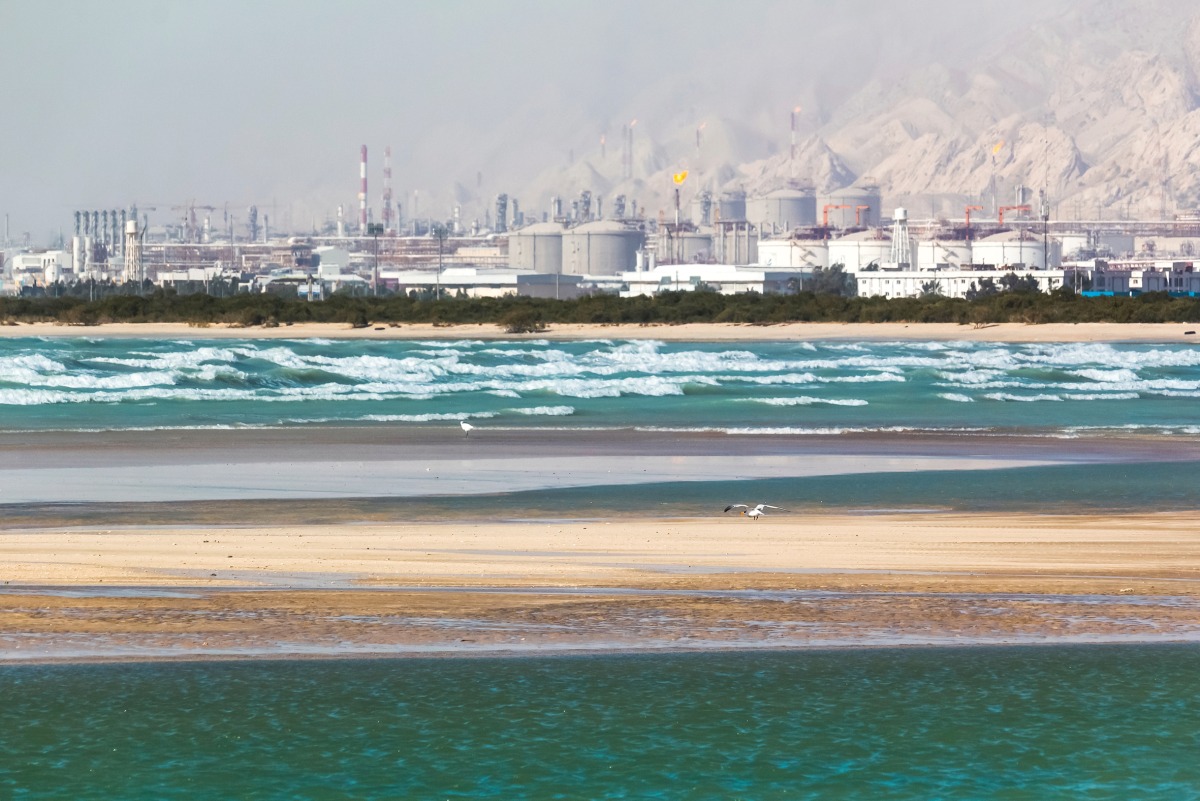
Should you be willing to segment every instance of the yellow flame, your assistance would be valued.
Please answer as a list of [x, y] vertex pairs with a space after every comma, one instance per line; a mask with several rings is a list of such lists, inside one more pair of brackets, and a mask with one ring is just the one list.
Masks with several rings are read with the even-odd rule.
[[685, 170], [680, 172], [673, 174], [673, 180], [676, 185], [682, 185], [688, 176], [689, 172]]
[[638, 121], [635, 117], [631, 122], [629, 127], [633, 127], [637, 125]]
[[706, 122], [703, 122], [699, 125], [698, 130], [703, 130], [705, 129], [707, 124]]
[[793, 112], [799, 114], [802, 110], [802, 106], [798, 105], [794, 107]]
[[1002, 140], [994, 146], [992, 150], [992, 154], [994, 155], [998, 154], [1000, 150], [1004, 147], [1005, 142]]

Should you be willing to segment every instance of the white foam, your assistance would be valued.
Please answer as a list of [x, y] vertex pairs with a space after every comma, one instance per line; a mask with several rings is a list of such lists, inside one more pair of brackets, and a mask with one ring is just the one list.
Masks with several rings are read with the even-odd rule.
[[568, 406], [541, 406], [529, 408], [515, 408], [507, 411], [514, 412], [520, 414], [534, 416], [569, 416], [575, 413], [574, 407]]
[[990, 393], [983, 396], [992, 400], [1008, 402], [1039, 402], [1044, 401], [1057, 402], [1061, 402], [1065, 399], [1058, 395], [1050, 394], [1028, 395], [1016, 395], [1009, 393]]
[[816, 405], [851, 406], [868, 406], [868, 401], [860, 399], [830, 399], [805, 396], [800, 397], [756, 398], [742, 399], [746, 401], [784, 407]]
[[939, 393], [938, 397], [942, 398], [949, 401], [963, 403], [969, 403], [974, 402], [974, 399], [966, 395], [955, 393]]
[[1139, 393], [1134, 392], [1130, 393], [1069, 393], [1064, 396], [1069, 400], [1135, 400], [1140, 398]]

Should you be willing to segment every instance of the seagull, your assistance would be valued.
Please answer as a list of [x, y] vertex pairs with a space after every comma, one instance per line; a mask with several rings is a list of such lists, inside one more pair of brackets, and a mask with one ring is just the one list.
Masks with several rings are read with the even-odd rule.
[[469, 436], [470, 432], [476, 427], [462, 419], [459, 424], [463, 431], [465, 436]]
[[724, 508], [724, 513], [736, 508], [744, 509], [740, 514], [756, 520], [765, 514], [765, 509], [776, 509], [782, 511], [790, 511], [781, 507], [768, 504], [759, 504], [752, 508], [745, 504], [733, 504]]

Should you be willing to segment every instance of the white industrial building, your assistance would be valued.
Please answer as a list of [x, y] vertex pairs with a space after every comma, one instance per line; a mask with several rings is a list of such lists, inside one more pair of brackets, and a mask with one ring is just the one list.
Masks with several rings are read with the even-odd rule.
[[540, 273], [528, 271], [477, 268], [468, 266], [457, 266], [444, 269], [440, 273], [436, 270], [385, 270], [380, 272], [380, 283], [390, 291], [405, 293], [412, 291], [435, 291], [439, 289], [442, 293], [454, 295], [461, 293], [469, 297], [498, 297], [516, 295], [531, 297], [570, 299], [578, 296], [581, 276]]
[[[1158, 260], [1151, 262], [1122, 262], [1117, 265], [1131, 272], [1130, 290], [1137, 292], [1167, 292], [1181, 294], [1200, 294], [1200, 272], [1195, 271], [1193, 262], [1171, 261]], [[1093, 290], [1099, 289], [1093, 285]]]
[[[1015, 275], [1019, 278], [1033, 277], [1041, 291], [1048, 292], [1058, 289], [1071, 280], [1072, 270], [959, 269], [955, 270], [920, 271], [908, 270], [904, 271], [888, 270], [861, 272], [856, 275], [858, 296], [894, 298], [915, 297], [929, 292], [946, 297], [964, 298], [973, 284], [978, 290], [986, 279], [990, 279], [999, 289], [1001, 279], [1009, 275]], [[1125, 272], [1125, 285], [1127, 290], [1129, 273]]]
[[60, 281], [71, 281], [75, 279], [71, 253], [65, 250], [47, 250], [43, 251], [14, 254], [11, 258], [10, 267], [11, 281], [16, 287], [33, 286], [45, 286]]
[[704, 288], [723, 294], [735, 294], [748, 292], [767, 293], [786, 293], [798, 291], [812, 274], [811, 268], [765, 268], [761, 266], [738, 266], [726, 264], [672, 264], [656, 266], [645, 270], [626, 272], [619, 275], [619, 294], [623, 297], [648, 296], [664, 291], [684, 291]]

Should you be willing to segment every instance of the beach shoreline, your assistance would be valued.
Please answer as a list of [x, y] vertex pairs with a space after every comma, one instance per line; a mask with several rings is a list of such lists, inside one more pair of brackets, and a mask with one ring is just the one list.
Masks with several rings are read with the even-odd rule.
[[786, 323], [763, 325], [706, 323], [702, 324], [550, 324], [545, 331], [529, 334], [510, 334], [497, 324], [442, 325], [422, 324], [378, 324], [360, 328], [334, 323], [301, 323], [271, 327], [238, 327], [219, 324], [196, 326], [184, 323], [110, 323], [84, 327], [55, 323], [21, 323], [0, 326], [0, 337], [88, 337], [146, 339], [257, 339], [448, 340], [461, 339], [488, 340], [643, 340], [715, 342], [852, 340], [865, 341], [960, 341], [1026, 343], [1077, 342], [1175, 343], [1195, 341], [1197, 325], [1182, 323], [1059, 323], [1037, 324], [1003, 323], [980, 326], [950, 323]]

